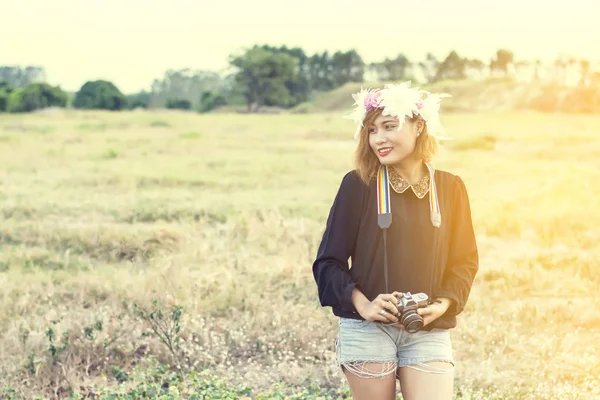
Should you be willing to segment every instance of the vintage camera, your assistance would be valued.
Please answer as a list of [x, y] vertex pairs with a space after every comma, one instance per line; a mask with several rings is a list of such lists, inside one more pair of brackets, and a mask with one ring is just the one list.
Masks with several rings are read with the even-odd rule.
[[420, 293], [412, 294], [408, 292], [401, 297], [398, 297], [398, 303], [397, 307], [399, 311], [398, 317], [401, 324], [403, 325], [407, 332], [412, 333], [419, 331], [423, 328], [423, 319], [417, 312], [417, 308], [423, 308], [429, 305], [430, 303], [428, 296], [424, 293]]

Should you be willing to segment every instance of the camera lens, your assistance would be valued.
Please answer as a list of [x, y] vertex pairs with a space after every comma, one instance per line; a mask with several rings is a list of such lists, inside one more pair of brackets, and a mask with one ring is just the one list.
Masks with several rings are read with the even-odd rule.
[[401, 321], [402, 324], [409, 333], [413, 333], [418, 331], [422, 329], [423, 325], [423, 318], [413, 310], [407, 312], [402, 316]]

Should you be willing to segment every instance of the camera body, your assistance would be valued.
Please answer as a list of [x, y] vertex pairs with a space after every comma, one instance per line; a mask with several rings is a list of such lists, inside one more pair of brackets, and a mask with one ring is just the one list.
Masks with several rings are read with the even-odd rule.
[[418, 308], [422, 308], [426, 307], [430, 304], [429, 297], [424, 293], [418, 293], [412, 294], [408, 292], [401, 297], [397, 297], [398, 303], [397, 307], [399, 312], [396, 316], [398, 317], [400, 323], [403, 325], [407, 332], [412, 333], [419, 331], [423, 328], [423, 319], [417, 312]]

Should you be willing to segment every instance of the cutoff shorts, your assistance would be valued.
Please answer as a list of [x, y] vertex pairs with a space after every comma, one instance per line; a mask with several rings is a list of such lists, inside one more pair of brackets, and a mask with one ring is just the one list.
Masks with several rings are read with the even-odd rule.
[[403, 367], [417, 365], [429, 362], [446, 362], [455, 365], [451, 340], [449, 330], [435, 328], [429, 331], [421, 331], [410, 333], [403, 329], [393, 326], [387, 326], [377, 322], [345, 318], [340, 318], [338, 334], [336, 341], [336, 356], [338, 367], [347, 363], [360, 362], [396, 363], [398, 367]]

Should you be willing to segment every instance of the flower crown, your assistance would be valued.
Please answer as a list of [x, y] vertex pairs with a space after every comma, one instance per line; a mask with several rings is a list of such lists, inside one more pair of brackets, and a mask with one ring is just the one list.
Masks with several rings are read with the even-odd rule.
[[418, 115], [426, 122], [429, 135], [441, 140], [447, 140], [452, 138], [444, 136], [445, 132], [439, 118], [440, 100], [451, 96], [445, 93], [433, 94], [427, 91], [410, 87], [411, 80], [400, 84], [386, 84], [383, 89], [362, 89], [357, 93], [352, 95], [355, 107], [353, 112], [345, 117], [354, 121], [357, 127], [354, 137], [355, 139], [363, 126], [364, 119], [369, 111], [379, 108], [383, 109], [382, 115], [396, 117], [399, 121], [398, 131], [402, 129], [405, 117], [411, 118]]

